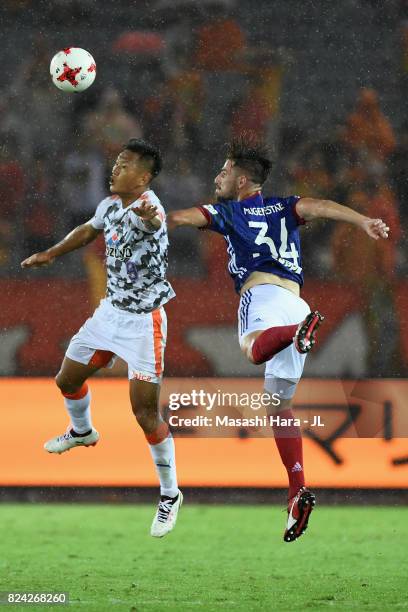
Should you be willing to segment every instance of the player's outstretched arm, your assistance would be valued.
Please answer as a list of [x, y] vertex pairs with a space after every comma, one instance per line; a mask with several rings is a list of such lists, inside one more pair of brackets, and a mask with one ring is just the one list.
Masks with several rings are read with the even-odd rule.
[[53, 262], [55, 258], [80, 248], [90, 243], [99, 235], [102, 230], [96, 230], [90, 223], [86, 223], [77, 227], [73, 230], [61, 241], [45, 251], [33, 254], [22, 262], [20, 267], [24, 268], [39, 267], [49, 265]]
[[319, 218], [331, 219], [337, 221], [342, 221], [351, 223], [358, 226], [372, 238], [377, 240], [380, 238], [388, 239], [389, 227], [380, 219], [374, 219], [367, 217], [348, 207], [339, 204], [333, 201], [308, 198], [301, 198], [296, 205], [296, 211], [299, 216], [307, 221]]
[[180, 226], [191, 226], [200, 228], [206, 226], [208, 223], [207, 219], [198, 207], [193, 207], [193, 208], [177, 210], [178, 211], [171, 211], [167, 216], [167, 220], [169, 229], [173, 229]]

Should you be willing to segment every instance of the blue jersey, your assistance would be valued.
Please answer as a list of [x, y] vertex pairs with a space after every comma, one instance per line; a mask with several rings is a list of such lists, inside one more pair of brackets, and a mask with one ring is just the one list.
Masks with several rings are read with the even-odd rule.
[[206, 228], [222, 234], [226, 240], [229, 259], [228, 270], [234, 281], [236, 290], [238, 293], [251, 273], [256, 271], [272, 273], [280, 277], [292, 280], [303, 286], [303, 277], [298, 226], [305, 222], [297, 215], [295, 207], [300, 197], [298, 196], [264, 198], [260, 192], [242, 201], [230, 201], [199, 207], [209, 223]]

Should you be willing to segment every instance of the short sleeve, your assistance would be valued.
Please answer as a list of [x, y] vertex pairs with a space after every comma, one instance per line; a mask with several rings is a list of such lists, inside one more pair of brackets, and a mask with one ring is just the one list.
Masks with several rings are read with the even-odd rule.
[[296, 206], [298, 202], [301, 198], [301, 196], [295, 195], [287, 197], [286, 200], [286, 206], [292, 210], [292, 214], [294, 215], [296, 222], [297, 225], [303, 225], [307, 222], [301, 217], [300, 217], [296, 209]]
[[230, 231], [231, 223], [228, 206], [225, 204], [211, 204], [209, 205], [203, 205], [198, 207], [207, 220], [207, 225], [200, 229], [208, 229], [219, 233], [225, 235]]
[[104, 215], [106, 207], [106, 200], [102, 200], [98, 206], [97, 207], [93, 217], [87, 222], [95, 229], [98, 230], [103, 230], [104, 228]]

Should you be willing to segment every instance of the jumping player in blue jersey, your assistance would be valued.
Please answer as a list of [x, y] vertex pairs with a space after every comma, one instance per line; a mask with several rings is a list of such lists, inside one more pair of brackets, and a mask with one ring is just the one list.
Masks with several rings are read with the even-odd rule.
[[275, 441], [289, 477], [288, 519], [284, 535], [285, 542], [292, 542], [305, 532], [316, 497], [305, 487], [301, 431], [295, 421], [291, 406], [292, 399], [303, 370], [306, 354], [315, 342], [315, 333], [323, 318], [318, 311], [311, 312], [309, 306], [299, 295], [303, 283], [302, 262], [300, 250], [299, 226], [314, 219], [323, 218], [348, 222], [358, 226], [373, 239], [387, 238], [389, 229], [381, 219], [370, 219], [349, 208], [331, 201], [296, 196], [282, 197], [264, 197], [261, 191], [271, 169], [271, 163], [266, 147], [245, 136], [229, 144], [225, 163], [215, 179], [217, 203], [171, 212], [168, 216], [169, 228], [186, 225], [211, 230], [222, 234], [226, 241], [229, 258], [228, 268], [240, 298], [238, 316], [240, 346], [247, 358], [255, 364], [265, 363], [265, 390], [272, 394], [277, 393], [280, 399], [279, 414], [281, 424], [274, 426]]

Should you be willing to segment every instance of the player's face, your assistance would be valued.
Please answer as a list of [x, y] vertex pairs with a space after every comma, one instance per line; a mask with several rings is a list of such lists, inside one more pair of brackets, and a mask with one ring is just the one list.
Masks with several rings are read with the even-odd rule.
[[151, 177], [144, 164], [141, 159], [140, 154], [126, 150], [120, 153], [113, 167], [110, 183], [110, 191], [114, 194], [130, 194], [134, 191], [138, 190], [145, 185], [147, 185]]
[[218, 199], [237, 199], [239, 191], [239, 179], [237, 171], [232, 160], [227, 159], [219, 174], [218, 174], [214, 180], [215, 186], [215, 194]]

